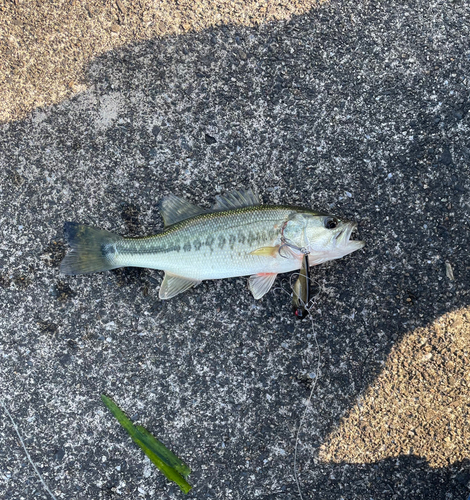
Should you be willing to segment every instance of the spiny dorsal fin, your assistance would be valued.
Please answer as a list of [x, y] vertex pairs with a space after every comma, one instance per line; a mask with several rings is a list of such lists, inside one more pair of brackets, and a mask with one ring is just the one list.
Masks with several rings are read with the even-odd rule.
[[165, 272], [164, 280], [163, 281], [159, 293], [159, 298], [164, 300], [169, 299], [185, 291], [194, 286], [198, 285], [202, 281], [190, 279], [167, 272]]
[[261, 274], [252, 275], [248, 280], [248, 287], [252, 293], [255, 299], [259, 299], [263, 296], [269, 291], [273, 284], [276, 278], [277, 274], [275, 273], [259, 273]]
[[196, 206], [184, 199], [171, 194], [163, 199], [159, 202], [159, 209], [164, 220], [165, 227], [169, 226], [181, 221], [207, 212], [203, 208]]
[[253, 193], [251, 188], [247, 190], [236, 190], [226, 194], [222, 196], [223, 195], [216, 196], [216, 202], [213, 208], [214, 211], [221, 210], [230, 210], [239, 208], [243, 207], [261, 205], [259, 198], [257, 194]]

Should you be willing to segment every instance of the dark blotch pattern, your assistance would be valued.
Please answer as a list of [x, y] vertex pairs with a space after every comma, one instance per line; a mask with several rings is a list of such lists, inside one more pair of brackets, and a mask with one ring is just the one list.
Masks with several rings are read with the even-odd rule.
[[114, 255], [116, 251], [116, 249], [114, 245], [107, 243], [101, 245], [101, 252], [102, 256], [106, 257]]
[[206, 246], [212, 249], [214, 242], [215, 238], [212, 236], [208, 236], [205, 243]]
[[235, 244], [237, 240], [236, 235], [232, 234], [230, 234], [229, 237], [229, 241], [230, 249], [233, 249], [234, 245]]

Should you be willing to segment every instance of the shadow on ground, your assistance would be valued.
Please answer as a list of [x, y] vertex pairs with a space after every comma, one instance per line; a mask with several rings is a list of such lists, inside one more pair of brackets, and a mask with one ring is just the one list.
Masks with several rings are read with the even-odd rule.
[[[102, 408], [99, 396], [104, 391], [191, 464], [194, 489], [187, 498], [298, 498], [292, 468], [296, 430], [315, 374], [317, 352], [310, 322], [299, 323], [291, 316], [287, 280], [258, 303], [249, 295], [243, 278], [206, 283], [169, 302], [158, 301], [158, 271], [128, 270], [70, 278], [59, 275], [57, 266], [65, 251], [60, 228], [65, 220], [89, 223], [127, 235], [145, 235], [161, 229], [155, 202], [170, 191], [207, 207], [217, 193], [254, 185], [265, 202], [309, 205], [359, 221], [365, 250], [313, 270], [316, 291], [313, 326], [321, 352], [320, 374], [301, 438], [299, 461], [303, 498], [403, 498], [456, 499], [468, 496], [470, 477], [468, 458], [434, 469], [422, 457], [400, 456], [370, 464], [326, 463], [319, 459], [320, 446], [381, 371], [392, 347], [417, 328], [425, 328], [442, 315], [469, 306], [469, 97], [468, 8], [463, 3], [441, 4], [374, 5], [350, 3], [328, 5], [287, 22], [251, 28], [225, 26], [193, 34], [138, 43], [102, 55], [89, 68], [88, 90], [56, 107], [35, 110], [29, 119], [4, 125], [0, 139], [2, 244], [0, 248], [2, 392], [46, 481], [59, 498], [177, 497], [179, 493], [150, 467]], [[2, 419], [2, 464], [10, 464], [2, 485], [9, 499], [43, 494], [6, 419]], [[393, 386], [387, 404], [394, 406]], [[454, 281], [445, 273], [452, 266]], [[413, 360], [413, 345], [406, 354]]]

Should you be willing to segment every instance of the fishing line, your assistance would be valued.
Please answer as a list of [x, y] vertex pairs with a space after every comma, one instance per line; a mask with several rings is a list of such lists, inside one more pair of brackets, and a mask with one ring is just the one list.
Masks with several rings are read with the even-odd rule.
[[39, 471], [36, 466], [32, 460], [17, 426], [11, 414], [5, 404], [3, 400], [0, 400], [0, 404], [1, 404], [5, 412], [9, 417], [14, 428], [28, 460], [32, 466], [35, 472], [39, 478], [44, 488], [49, 494], [53, 500], [57, 500], [56, 498], [47, 485], [43, 479]]
[[300, 481], [298, 476], [297, 467], [297, 462], [298, 450], [300, 439], [300, 434], [308, 409], [310, 406], [314, 391], [316, 387], [320, 372], [321, 353], [317, 337], [314, 328], [313, 319], [310, 313], [310, 309], [313, 307], [313, 303], [310, 308], [304, 307], [308, 311], [309, 317], [310, 322], [311, 320], [312, 334], [313, 338], [315, 341], [317, 353], [317, 368], [315, 374], [315, 379], [313, 382], [311, 390], [308, 398], [305, 404], [305, 408], [302, 414], [297, 431], [296, 436], [294, 454], [294, 463], [293, 465], [294, 475], [299, 495], [301, 500], [303, 500], [303, 494], [302, 496]]
[[[309, 409], [313, 395], [315, 389], [320, 375], [321, 353], [320, 348], [314, 327], [313, 318], [311, 312], [315, 304], [315, 297], [312, 298], [307, 305], [299, 298], [302, 305], [308, 313], [309, 319], [311, 323], [312, 336], [315, 342], [317, 358], [315, 377], [308, 397], [305, 404], [305, 408], [301, 416], [297, 430], [296, 435], [294, 451], [294, 459], [293, 468], [294, 476], [300, 499], [303, 500], [303, 497], [297, 467], [297, 462], [300, 439], [300, 433], [302, 429], [308, 409]], [[301, 273], [293, 273], [289, 279], [289, 285], [294, 292], [292, 283], [294, 278], [298, 278]], [[278, 289], [290, 296], [291, 294], [281, 286], [274, 288], [274, 290]]]

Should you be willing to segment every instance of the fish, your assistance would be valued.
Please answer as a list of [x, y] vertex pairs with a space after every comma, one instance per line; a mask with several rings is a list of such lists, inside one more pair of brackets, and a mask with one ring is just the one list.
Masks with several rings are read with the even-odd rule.
[[298, 319], [303, 319], [308, 315], [308, 311], [307, 307], [310, 300], [310, 282], [308, 260], [308, 254], [304, 254], [302, 260], [302, 264], [300, 269], [298, 278], [294, 284], [293, 289], [293, 301], [292, 299], [293, 312]]
[[333, 259], [340, 258], [362, 248], [365, 242], [350, 238], [357, 225], [353, 222], [307, 208], [297, 206], [261, 204], [259, 197], [252, 189], [234, 191], [222, 196], [217, 196], [215, 205], [209, 210], [199, 207], [180, 197], [170, 195], [160, 200], [159, 207], [165, 226], [164, 231], [151, 236], [136, 238], [126, 238], [114, 233], [74, 222], [65, 222], [64, 235], [71, 249], [61, 262], [60, 271], [66, 275], [86, 274], [125, 267], [137, 267], [164, 270], [164, 276], [159, 293], [160, 299], [169, 299], [197, 285], [203, 281], [244, 276], [248, 276], [248, 287], [255, 299], [260, 299], [270, 290], [278, 274], [300, 269], [304, 253], [308, 251], [308, 266], [314, 266]]

